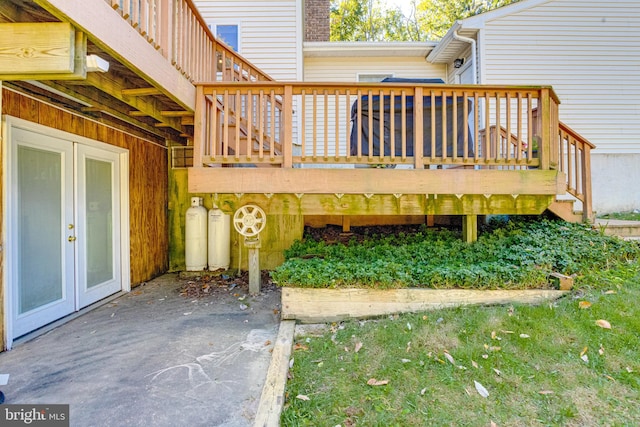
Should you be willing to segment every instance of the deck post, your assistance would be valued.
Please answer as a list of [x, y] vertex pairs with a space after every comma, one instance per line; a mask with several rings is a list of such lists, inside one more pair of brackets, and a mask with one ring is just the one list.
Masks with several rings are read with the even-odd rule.
[[259, 259], [259, 250], [261, 247], [260, 239], [256, 238], [251, 238], [245, 237], [245, 246], [248, 250], [249, 287], [249, 292], [252, 296], [260, 294], [261, 282], [261, 275]]
[[539, 118], [540, 122], [540, 135], [541, 141], [539, 149], [540, 165], [540, 169], [549, 171], [551, 162], [551, 128], [552, 124], [551, 111], [551, 103], [550, 92], [548, 88], [542, 88], [540, 91], [540, 96], [539, 100], [540, 104], [540, 114]]
[[478, 236], [478, 215], [463, 215], [463, 230], [462, 232], [463, 236], [463, 240], [468, 243], [475, 242]]
[[[203, 167], [203, 161], [204, 145], [207, 140], [206, 129], [207, 131], [207, 116], [206, 112], [207, 108], [206, 104], [207, 100], [204, 94], [204, 87], [201, 85], [196, 85], [196, 102], [194, 116], [194, 132], [193, 163], [193, 167]], [[212, 133], [217, 130], [212, 129]]]
[[582, 158], [581, 160], [582, 170], [581, 174], [582, 178], [582, 191], [583, 199], [582, 201], [583, 205], [582, 209], [583, 219], [584, 222], [590, 222], [593, 220], [592, 201], [591, 171], [591, 162], [590, 153], [591, 147], [587, 144], [583, 144], [582, 149]]

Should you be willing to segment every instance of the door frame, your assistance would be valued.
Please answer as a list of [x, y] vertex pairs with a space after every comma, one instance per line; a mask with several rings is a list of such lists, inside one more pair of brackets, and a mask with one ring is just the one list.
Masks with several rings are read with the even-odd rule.
[[[120, 172], [120, 213], [121, 217], [120, 230], [121, 292], [129, 292], [131, 288], [130, 277], [130, 237], [129, 230], [130, 226], [129, 213], [129, 150], [105, 143], [7, 115], [2, 115], [2, 149], [3, 175], [2, 180], [3, 190], [3, 198], [2, 227], [3, 233], [2, 250], [0, 254], [4, 268], [2, 274], [4, 309], [4, 343], [7, 350], [11, 349], [14, 340], [12, 323], [13, 315], [13, 286], [15, 282], [12, 257], [15, 252], [15, 243], [9, 231], [9, 214], [13, 208], [11, 199], [9, 195], [10, 181], [15, 165], [10, 164], [12, 145], [12, 129], [17, 128], [76, 143], [94, 147], [119, 154]], [[75, 299], [75, 312], [79, 311], [78, 304], [78, 298], [76, 294]], [[74, 273], [77, 278], [78, 273], [76, 264]], [[74, 217], [77, 212], [74, 199]]]

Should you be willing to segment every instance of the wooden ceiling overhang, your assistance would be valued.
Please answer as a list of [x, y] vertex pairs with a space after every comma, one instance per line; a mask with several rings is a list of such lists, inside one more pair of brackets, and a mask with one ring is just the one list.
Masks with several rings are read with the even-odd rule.
[[[156, 139], [188, 144], [193, 136], [193, 116], [195, 89], [188, 79], [169, 64], [159, 63], [169, 70], [168, 77], [170, 84], [164, 84], [153, 77], [154, 67], [157, 72], [158, 64], [148, 63], [149, 71], [130, 61], [118, 51], [118, 47], [108, 45], [88, 28], [92, 16], [87, 16], [84, 23], [77, 22], [63, 10], [57, 10], [50, 1], [2, 0], [0, 4], [0, 78], [5, 86], [16, 89], [64, 108], [81, 112], [100, 121], [118, 126], [135, 126], [141, 134], [150, 134]], [[96, 55], [108, 63], [108, 72], [87, 70], [88, 55]], [[121, 23], [115, 20], [115, 24], [122, 24], [123, 37], [131, 37], [131, 28], [123, 19]], [[77, 3], [90, 8], [89, 2]], [[108, 6], [103, 0], [93, 6], [102, 4]], [[167, 62], [160, 54], [155, 56]]]

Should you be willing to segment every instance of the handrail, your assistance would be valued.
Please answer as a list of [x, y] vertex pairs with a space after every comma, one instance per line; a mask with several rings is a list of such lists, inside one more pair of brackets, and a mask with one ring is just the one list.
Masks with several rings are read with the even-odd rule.
[[[558, 142], [550, 136], [557, 133], [557, 99], [549, 87], [421, 84], [407, 83], [333, 83], [283, 82], [233, 83], [212, 82], [198, 84], [197, 114], [196, 121], [202, 123], [194, 142], [194, 167], [249, 164], [256, 165], [314, 164], [329, 167], [348, 165], [374, 165], [428, 168], [443, 165], [501, 169], [526, 168], [557, 169], [555, 150]], [[512, 135], [511, 144], [489, 144], [485, 132], [492, 129], [504, 129], [505, 135]], [[533, 150], [534, 140], [540, 146], [536, 157]], [[413, 144], [414, 139], [424, 144]]]
[[192, 0], [105, 0], [115, 10], [186, 77], [192, 82], [203, 81], [268, 81], [273, 80], [269, 75], [235, 52], [212, 34]]
[[596, 148], [594, 144], [562, 122], [559, 122], [558, 145], [558, 169], [566, 174], [567, 192], [582, 203], [582, 212], [584, 221], [589, 221], [593, 220], [592, 201], [591, 168], [591, 150]]

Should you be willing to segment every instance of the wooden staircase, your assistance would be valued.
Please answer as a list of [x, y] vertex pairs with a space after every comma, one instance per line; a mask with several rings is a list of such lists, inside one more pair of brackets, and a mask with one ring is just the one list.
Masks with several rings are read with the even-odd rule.
[[[556, 160], [558, 170], [566, 175], [566, 195], [561, 195], [548, 207], [548, 211], [569, 222], [593, 222], [591, 176], [590, 152], [596, 146], [564, 123], [559, 121], [559, 142]], [[576, 204], [581, 206], [581, 212], [575, 209]]]

